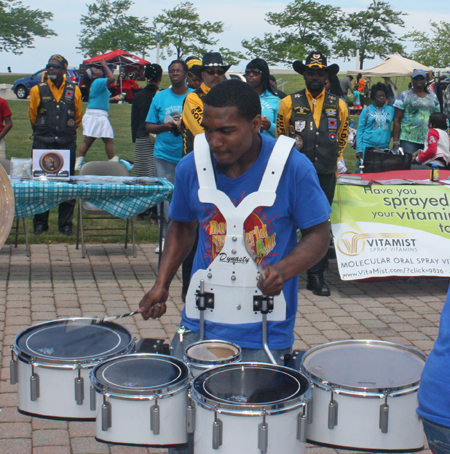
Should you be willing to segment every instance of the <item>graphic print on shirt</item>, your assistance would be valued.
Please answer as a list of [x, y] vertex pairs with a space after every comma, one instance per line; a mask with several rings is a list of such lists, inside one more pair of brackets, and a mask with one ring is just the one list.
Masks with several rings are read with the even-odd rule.
[[[275, 227], [273, 224], [274, 218], [268, 219], [264, 212], [262, 207], [258, 207], [248, 216], [244, 223], [244, 239], [251, 247], [255, 255], [255, 261], [262, 266], [268, 264], [265, 259], [276, 254], [271, 254], [276, 245], [276, 238]], [[221, 212], [214, 205], [213, 211], [208, 213], [201, 225], [208, 239], [205, 245], [206, 256], [211, 258], [211, 262], [219, 255], [225, 242], [227, 228], [225, 219]]]
[[390, 112], [388, 112], [382, 109], [374, 109], [373, 111], [369, 112], [368, 116], [372, 117], [373, 121], [373, 128], [374, 130], [379, 129], [385, 130], [390, 129], [390, 123], [391, 123], [390, 119], [391, 115]]

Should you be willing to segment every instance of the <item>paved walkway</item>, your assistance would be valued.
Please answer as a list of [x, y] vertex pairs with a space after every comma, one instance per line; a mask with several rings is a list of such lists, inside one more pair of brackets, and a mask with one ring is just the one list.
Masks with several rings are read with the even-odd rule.
[[[74, 245], [31, 245], [31, 259], [26, 258], [24, 247], [4, 246], [0, 252], [0, 326], [4, 329], [0, 334], [0, 341], [2, 348], [0, 410], [0, 454], [144, 454], [165, 453], [166, 449], [151, 449], [103, 444], [95, 440], [95, 427], [93, 422], [66, 422], [27, 417], [17, 413], [17, 387], [9, 384], [10, 347], [21, 330], [35, 323], [60, 317], [116, 315], [135, 309], [144, 293], [154, 282], [158, 256], [154, 254], [155, 244], [141, 245], [135, 259], [119, 245], [88, 245], [88, 256], [84, 260]], [[316, 345], [340, 339], [381, 339], [415, 347], [428, 354], [437, 335], [440, 314], [448, 287], [448, 279], [416, 279], [370, 283], [340, 281], [335, 264], [333, 260], [327, 277], [332, 293], [330, 298], [317, 297], [305, 289], [305, 275], [300, 276], [299, 307], [295, 331], [296, 337], [295, 348], [304, 350]], [[180, 297], [181, 283], [178, 277], [172, 285], [167, 314], [159, 321], [145, 321], [137, 316], [121, 321], [139, 338], [156, 337], [169, 340], [177, 329], [183, 304]], [[336, 454], [336, 450], [309, 446], [306, 454]]]

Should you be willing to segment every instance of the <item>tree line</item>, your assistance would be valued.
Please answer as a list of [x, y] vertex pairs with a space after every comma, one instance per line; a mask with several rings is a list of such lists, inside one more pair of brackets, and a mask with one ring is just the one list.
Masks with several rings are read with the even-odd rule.
[[[364, 10], [347, 14], [340, 8], [310, 0], [294, 0], [280, 13], [268, 12], [264, 20], [278, 31], [242, 41], [243, 53], [223, 47], [218, 49], [229, 64], [238, 64], [241, 59], [259, 57], [264, 58], [270, 65], [283, 64], [289, 67], [294, 60], [301, 59], [312, 51], [317, 50], [332, 58], [354, 59], [356, 52], [356, 43], [359, 43], [359, 66], [362, 70], [365, 61], [378, 57], [382, 58], [395, 53], [414, 59], [425, 65], [437, 67], [450, 67], [450, 22], [430, 22], [429, 33], [415, 31], [399, 36], [397, 30], [405, 27], [404, 12], [395, 11], [387, 1], [375, 0]], [[130, 0], [96, 0], [88, 6], [88, 13], [80, 18], [82, 27], [77, 48], [84, 57], [93, 56], [116, 49], [147, 55], [159, 43], [163, 59], [170, 57], [179, 59], [187, 55], [201, 55], [215, 48], [218, 42], [217, 35], [224, 32], [224, 22], [202, 22], [194, 4], [188, 1], [180, 3], [171, 9], [164, 9], [151, 21], [146, 17], [136, 17], [128, 13], [134, 3]], [[32, 48], [35, 37], [49, 37], [57, 34], [46, 25], [53, 19], [53, 13], [31, 9], [18, 0], [0, 0], [0, 51], [22, 54], [24, 48]], [[414, 45], [414, 50], [408, 54], [404, 48], [407, 40]]]

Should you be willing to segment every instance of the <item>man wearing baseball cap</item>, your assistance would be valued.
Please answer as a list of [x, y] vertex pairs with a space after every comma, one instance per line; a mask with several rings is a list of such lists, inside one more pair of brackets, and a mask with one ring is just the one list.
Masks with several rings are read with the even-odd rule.
[[[333, 64], [328, 66], [326, 57], [321, 52], [312, 52], [306, 59], [305, 63], [298, 61], [293, 62], [293, 69], [304, 77], [307, 88], [292, 94], [281, 100], [278, 113], [277, 124], [277, 137], [284, 135], [292, 137], [296, 140], [296, 148], [307, 156], [313, 164], [318, 175], [321, 187], [331, 205], [333, 200], [336, 181], [337, 162], [342, 158], [348, 135], [348, 110], [343, 100], [332, 94], [325, 91], [325, 83], [329, 76], [337, 75], [340, 66]], [[316, 265], [307, 271], [307, 289], [320, 296], [330, 296], [330, 291], [324, 280], [323, 274], [328, 265], [328, 261], [325, 257]]]
[[[68, 62], [63, 56], [56, 54], [51, 56], [46, 67], [46, 73], [41, 83], [33, 87], [30, 92], [29, 115], [33, 132], [33, 149], [51, 149], [70, 150], [70, 175], [74, 174], [76, 144], [76, 130], [82, 123], [82, 97], [79, 87], [75, 84], [68, 81], [66, 77]], [[58, 228], [60, 232], [69, 236], [73, 235], [72, 228], [72, 222], [75, 204], [75, 200], [70, 200], [59, 204]], [[34, 234], [38, 235], [48, 230], [48, 223], [49, 211], [35, 215], [34, 220]]]

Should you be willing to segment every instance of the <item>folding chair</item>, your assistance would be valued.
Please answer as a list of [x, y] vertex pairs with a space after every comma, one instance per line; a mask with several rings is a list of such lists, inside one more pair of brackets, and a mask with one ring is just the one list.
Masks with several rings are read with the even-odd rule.
[[[26, 247], [26, 253], [27, 257], [30, 257], [30, 252], [28, 240], [27, 225], [26, 218], [22, 218], [23, 224], [23, 231], [19, 231], [19, 227], [20, 219], [16, 220], [11, 229], [10, 235], [15, 235], [15, 248], [17, 248], [18, 242], [18, 235], [25, 235]], [[8, 175], [10, 175], [10, 160], [4, 159], [0, 159], [0, 163], [3, 167]]]
[[[127, 219], [125, 228], [115, 228], [105, 227], [107, 228], [94, 227], [88, 228], [84, 227], [84, 220], [91, 220], [105, 219], [110, 220], [116, 217], [99, 208], [95, 207], [90, 203], [78, 198], [78, 219], [77, 226], [76, 249], [78, 249], [80, 233], [81, 233], [82, 258], [86, 257], [85, 234], [86, 231], [123, 231], [126, 233], [118, 234], [88, 234], [87, 236], [106, 236], [125, 237], [125, 242], [124, 247], [127, 248], [129, 238], [131, 237], [133, 248], [133, 257], [136, 257], [134, 219]], [[102, 161], [92, 161], [83, 165], [80, 171], [80, 175], [106, 176], [129, 176], [129, 171], [124, 165], [118, 162]], [[129, 233], [129, 226], [131, 223], [131, 233]]]

